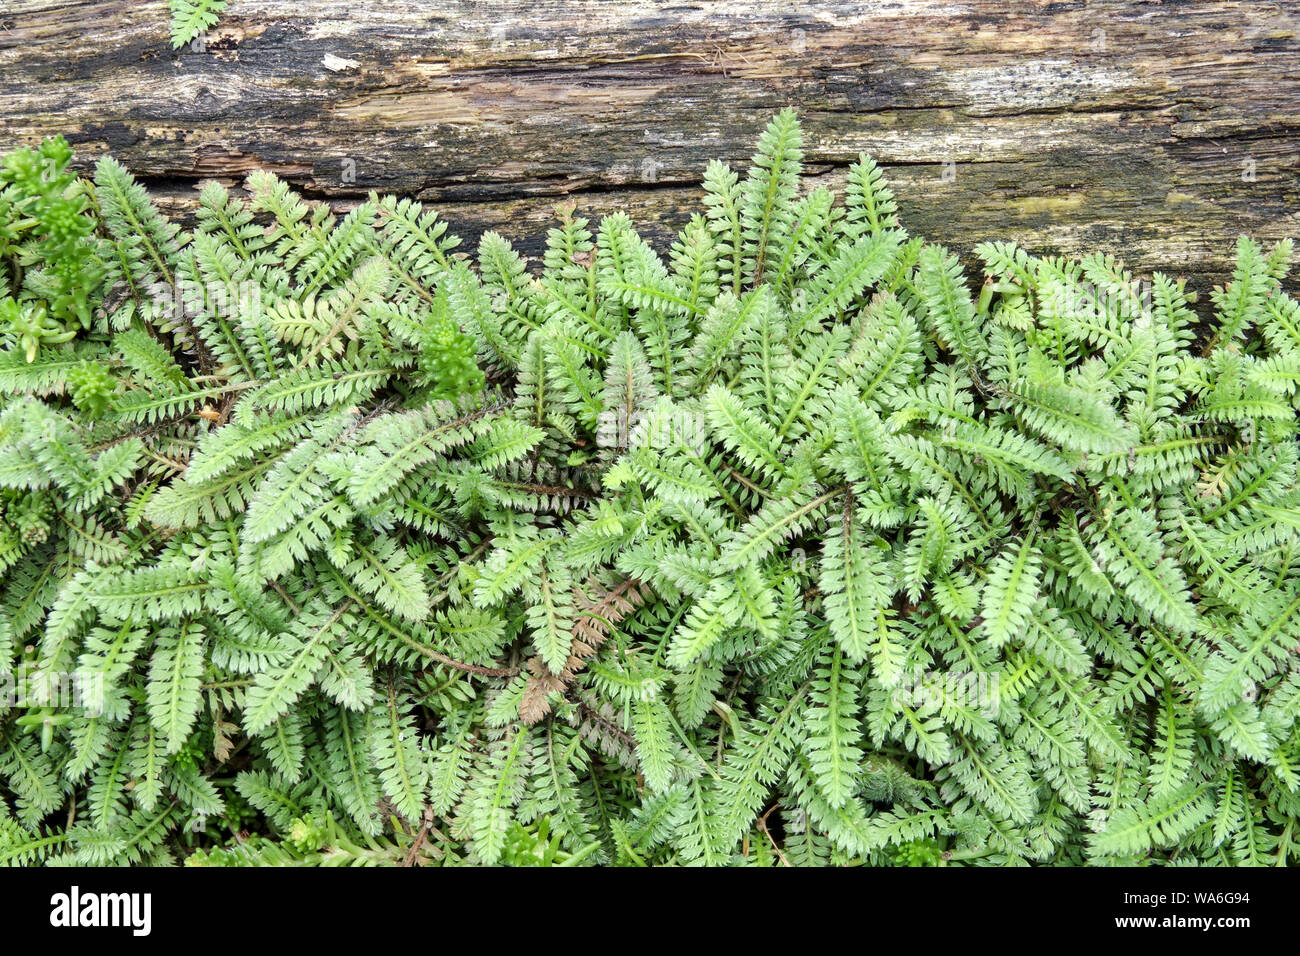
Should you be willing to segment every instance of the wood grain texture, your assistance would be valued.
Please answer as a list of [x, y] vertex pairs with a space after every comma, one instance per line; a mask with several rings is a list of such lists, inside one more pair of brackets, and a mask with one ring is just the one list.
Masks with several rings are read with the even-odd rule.
[[110, 150], [177, 209], [191, 209], [203, 178], [239, 181], [250, 168], [269, 167], [312, 195], [345, 206], [372, 189], [417, 196], [437, 206], [467, 240], [493, 227], [535, 252], [555, 203], [568, 197], [593, 217], [621, 207], [660, 242], [698, 206], [700, 174], [712, 156], [743, 166], [765, 120], [784, 104], [799, 107], [812, 180], [836, 187], [860, 150], [877, 156], [897, 189], [908, 228], [967, 252], [978, 240], [1014, 237], [1033, 251], [1070, 253], [1097, 247], [1121, 254], [1133, 268], [1191, 275], [1194, 287], [1222, 280], [1236, 235], [1246, 231], [1265, 241], [1300, 233], [1297, 138], [1300, 127], [1300, 4], [1272, 2], [807, 2], [674, 3], [517, 0], [234, 0], [203, 50], [171, 51], [164, 0], [6, 0], [0, 8], [0, 148], [64, 131], [87, 160]]

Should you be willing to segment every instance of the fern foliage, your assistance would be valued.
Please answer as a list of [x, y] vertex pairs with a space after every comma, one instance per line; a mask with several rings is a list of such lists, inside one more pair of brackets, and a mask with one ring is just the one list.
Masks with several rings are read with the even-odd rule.
[[[769, 124], [747, 173], [709, 166], [703, 208], [661, 254], [620, 214], [594, 224], [566, 208], [535, 264], [490, 232], [471, 259], [432, 210], [377, 195], [342, 217], [256, 172], [242, 195], [208, 184], [192, 230], [170, 223], [120, 165], [104, 159], [89, 180], [70, 175], [65, 144], [14, 153], [0, 169], [0, 685], [0, 857], [10, 863], [251, 865], [432, 864], [1290, 864], [1300, 812], [1300, 448], [1300, 308], [1283, 288], [1290, 249], [1240, 241], [1234, 275], [1200, 310], [1182, 282], [1158, 275], [1146, 284], [1105, 254], [1069, 261], [985, 243], [981, 287], [954, 252], [911, 236], [880, 169], [865, 156], [850, 170], [844, 200], [802, 186], [800, 124], [787, 110]], [[220, 4], [175, 3], [190, 31]]]
[[169, 0], [171, 19], [170, 29], [173, 48], [179, 48], [192, 41], [217, 23], [220, 15], [227, 5], [227, 0]]

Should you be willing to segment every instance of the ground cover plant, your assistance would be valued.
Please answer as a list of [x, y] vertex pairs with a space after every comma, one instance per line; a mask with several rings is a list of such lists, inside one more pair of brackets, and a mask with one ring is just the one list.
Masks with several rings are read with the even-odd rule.
[[851, 168], [843, 198], [800, 187], [800, 126], [788, 110], [770, 122], [744, 177], [717, 162], [706, 170], [703, 207], [662, 257], [618, 214], [595, 225], [563, 207], [538, 265], [489, 232], [469, 258], [436, 215], [409, 201], [375, 197], [342, 216], [305, 202], [269, 173], [250, 176], [247, 200], [210, 183], [191, 230], [169, 222], [111, 157], [80, 179], [61, 140], [10, 154], [0, 172], [0, 686], [0, 856], [13, 864], [244, 864], [1289, 865], [1300, 807], [1297, 385], [1300, 381], [1300, 307], [1283, 289], [1291, 250], [1240, 239], [1233, 279], [1198, 306], [1178, 279], [1137, 280], [1108, 254], [1067, 261], [992, 242], [976, 249], [986, 276], [971, 285], [954, 253], [906, 233], [879, 168], [866, 156]]
[[193, 41], [209, 29], [216, 25], [226, 6], [226, 0], [169, 0], [170, 19], [170, 30], [173, 48], [179, 48]]

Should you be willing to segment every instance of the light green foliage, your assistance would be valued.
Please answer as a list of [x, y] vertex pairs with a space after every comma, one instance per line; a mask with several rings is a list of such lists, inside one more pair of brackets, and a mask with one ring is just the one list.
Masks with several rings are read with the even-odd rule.
[[[377, 196], [340, 218], [265, 173], [249, 178], [250, 202], [208, 185], [192, 233], [168, 223], [115, 162], [52, 193], [11, 161], [0, 225], [6, 246], [0, 356], [0, 678], [20, 673], [27, 697], [0, 705], [0, 859], [13, 863], [368, 864], [1290, 864], [1300, 812], [1300, 683], [1292, 664], [1300, 635], [1299, 306], [1282, 290], [1290, 244], [1268, 251], [1243, 238], [1234, 275], [1198, 316], [1182, 283], [1157, 275], [1148, 287], [1108, 256], [1037, 258], [1006, 242], [979, 246], [987, 278], [978, 296], [954, 252], [907, 236], [881, 170], [865, 156], [851, 169], [843, 207], [826, 190], [802, 190], [800, 125], [788, 110], [770, 123], [747, 175], [710, 165], [703, 208], [662, 256], [619, 214], [596, 225], [564, 209], [538, 265], [489, 232], [471, 263], [432, 211]], [[56, 699], [58, 677], [76, 672], [101, 682], [100, 709]], [[79, 245], [48, 242], [37, 210], [91, 224]], [[41, 279], [59, 258], [83, 260], [93, 281]]]
[[95, 234], [97, 220], [91, 215], [86, 184], [66, 168], [74, 153], [61, 136], [47, 140], [37, 149], [23, 148], [7, 155], [0, 166], [0, 335], [13, 339], [30, 364], [42, 346], [62, 344], [90, 325], [97, 293], [101, 293], [107, 250]]
[[169, 0], [171, 19], [170, 29], [173, 48], [179, 48], [190, 42], [216, 24], [221, 13], [227, 5], [227, 0]]

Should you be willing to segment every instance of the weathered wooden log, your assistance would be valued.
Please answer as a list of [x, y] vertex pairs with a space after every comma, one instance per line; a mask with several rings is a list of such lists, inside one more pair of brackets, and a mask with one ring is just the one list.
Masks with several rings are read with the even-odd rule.
[[698, 205], [698, 183], [709, 157], [744, 165], [760, 127], [778, 107], [795, 104], [806, 127], [806, 162], [814, 181], [836, 186], [860, 150], [875, 154], [899, 192], [908, 228], [965, 251], [983, 239], [1015, 237], [1034, 252], [1109, 249], [1138, 269], [1191, 275], [1194, 287], [1222, 280], [1238, 233], [1271, 240], [1299, 232], [1296, 133], [1300, 126], [1300, 4], [1257, 2], [872, 2], [725, 0], [715, 3], [512, 0], [232, 0], [219, 26], [194, 48], [171, 51], [165, 0], [6, 0], [0, 12], [0, 112], [4, 149], [63, 131], [87, 160], [110, 150], [177, 209], [191, 208], [203, 178], [238, 181], [253, 167], [271, 168], [310, 195], [346, 205], [372, 189], [417, 196], [437, 206], [467, 240], [494, 227], [535, 251], [554, 202], [571, 196], [592, 217], [622, 207], [651, 235], [662, 240]]

